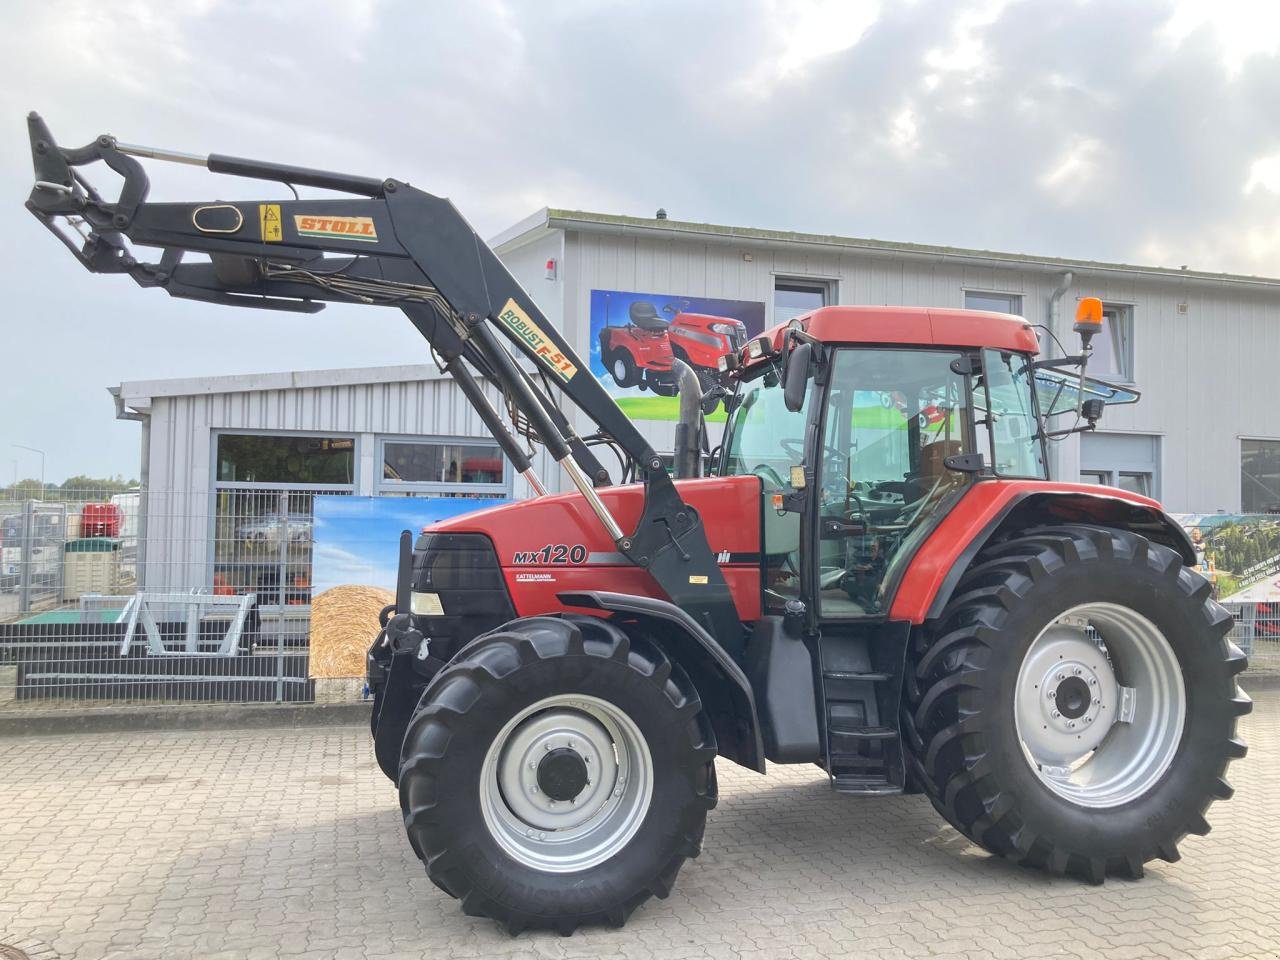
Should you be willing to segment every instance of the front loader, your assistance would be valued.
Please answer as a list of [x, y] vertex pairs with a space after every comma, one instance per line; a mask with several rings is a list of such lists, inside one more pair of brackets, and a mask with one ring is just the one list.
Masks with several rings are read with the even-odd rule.
[[[681, 362], [674, 477], [567, 342], [450, 203], [405, 184], [217, 155], [198, 156], [124, 144], [106, 135], [79, 149], [61, 149], [35, 114], [28, 119], [37, 180], [26, 205], [89, 269], [212, 303], [312, 312], [326, 301], [394, 306], [406, 313], [536, 496], [426, 527], [414, 545], [403, 535], [397, 595], [367, 656], [376, 760], [397, 787], [409, 840], [433, 881], [472, 914], [569, 933], [583, 923], [621, 924], [649, 896], [666, 897], [684, 860], [699, 854], [707, 812], [716, 805], [716, 756], [763, 773], [767, 762], [817, 764], [837, 791], [863, 798], [921, 792], [956, 829], [990, 852], [1058, 875], [1139, 877], [1152, 859], [1176, 860], [1184, 836], [1208, 832], [1207, 806], [1230, 795], [1225, 766], [1246, 752], [1235, 725], [1251, 704], [1235, 683], [1247, 660], [1226, 638], [1232, 621], [1196, 572], [1193, 545], [1154, 500], [1122, 490], [1050, 481], [1047, 444], [1095, 425], [1106, 405], [1138, 396], [1084, 375], [1101, 304], [1081, 301], [1079, 355], [1040, 360], [1033, 326], [1012, 315], [928, 308], [824, 307], [773, 329], [720, 360], [720, 379], [703, 397], [698, 375]], [[196, 164], [213, 171], [351, 194], [351, 198], [150, 204], [140, 157]], [[547, 495], [525, 442], [545, 444], [573, 492]], [[705, 412], [722, 399], [729, 414], [724, 440], [704, 477]], [[104, 200], [83, 173], [99, 161], [124, 178], [118, 196]], [[507, 418], [490, 404], [476, 377], [496, 385], [507, 399]], [[619, 454], [620, 474], [610, 475], [595, 454], [605, 444]], [[580, 436], [561, 409], [573, 404], [593, 426]], [[158, 248], [158, 260], [137, 260], [137, 247]]]

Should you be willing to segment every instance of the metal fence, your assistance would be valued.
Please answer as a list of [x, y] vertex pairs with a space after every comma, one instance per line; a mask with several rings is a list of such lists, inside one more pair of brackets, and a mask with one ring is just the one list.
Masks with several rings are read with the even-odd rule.
[[1258, 602], [1226, 604], [1235, 621], [1230, 637], [1250, 658], [1249, 673], [1256, 676], [1264, 673], [1280, 675], [1280, 602]]
[[[0, 710], [130, 702], [308, 702], [317, 698], [317, 682], [308, 675], [315, 495], [344, 493], [332, 488], [234, 484], [199, 493], [83, 490], [61, 491], [37, 500], [0, 492]], [[1250, 673], [1280, 673], [1280, 602], [1229, 604], [1235, 622], [1231, 638], [1251, 657]], [[332, 690], [332, 696], [360, 696], [359, 681]], [[321, 680], [321, 698], [331, 693]]]
[[199, 493], [81, 490], [47, 492], [43, 499], [0, 495], [0, 709], [136, 702], [176, 703], [200, 701], [247, 702], [311, 701], [315, 693], [308, 666], [313, 501], [316, 490], [240, 487]]

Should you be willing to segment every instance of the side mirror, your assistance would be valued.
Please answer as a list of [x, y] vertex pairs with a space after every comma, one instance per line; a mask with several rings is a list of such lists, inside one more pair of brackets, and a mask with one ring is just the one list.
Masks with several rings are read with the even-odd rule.
[[792, 412], [799, 412], [803, 407], [806, 394], [812, 360], [812, 344], [802, 341], [792, 349], [786, 359], [783, 372], [784, 403], [787, 409]]

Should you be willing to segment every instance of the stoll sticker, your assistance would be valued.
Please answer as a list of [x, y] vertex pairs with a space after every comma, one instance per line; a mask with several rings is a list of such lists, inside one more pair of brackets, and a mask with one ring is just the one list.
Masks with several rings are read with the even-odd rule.
[[513, 299], [509, 299], [496, 318], [531, 349], [535, 356], [566, 382], [572, 379], [578, 369], [574, 363], [560, 351], [544, 332]]
[[307, 237], [336, 238], [372, 242], [377, 242], [377, 235], [373, 219], [367, 216], [328, 216], [294, 215], [295, 227], [299, 235]]

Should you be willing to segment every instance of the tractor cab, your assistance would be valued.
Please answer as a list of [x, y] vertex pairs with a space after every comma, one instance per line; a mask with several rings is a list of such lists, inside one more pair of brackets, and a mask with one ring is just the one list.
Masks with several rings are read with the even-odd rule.
[[[1029, 323], [1015, 316], [955, 310], [827, 306], [750, 342], [740, 355], [719, 471], [724, 476], [750, 474], [761, 479], [763, 497], [764, 608], [781, 613], [790, 601], [801, 601], [821, 620], [885, 615], [904, 570], [917, 549], [973, 484], [984, 479], [1047, 481], [1045, 417], [1040, 407], [1042, 397], [1057, 413], [1074, 409], [1083, 393], [1100, 404], [1136, 401], [1138, 393], [1087, 380], [1083, 382], [1036, 362], [1037, 342]], [[892, 329], [906, 343], [883, 343], [885, 329]], [[817, 531], [805, 545], [805, 527]], [[1101, 410], [1088, 408], [1095, 421]]]

